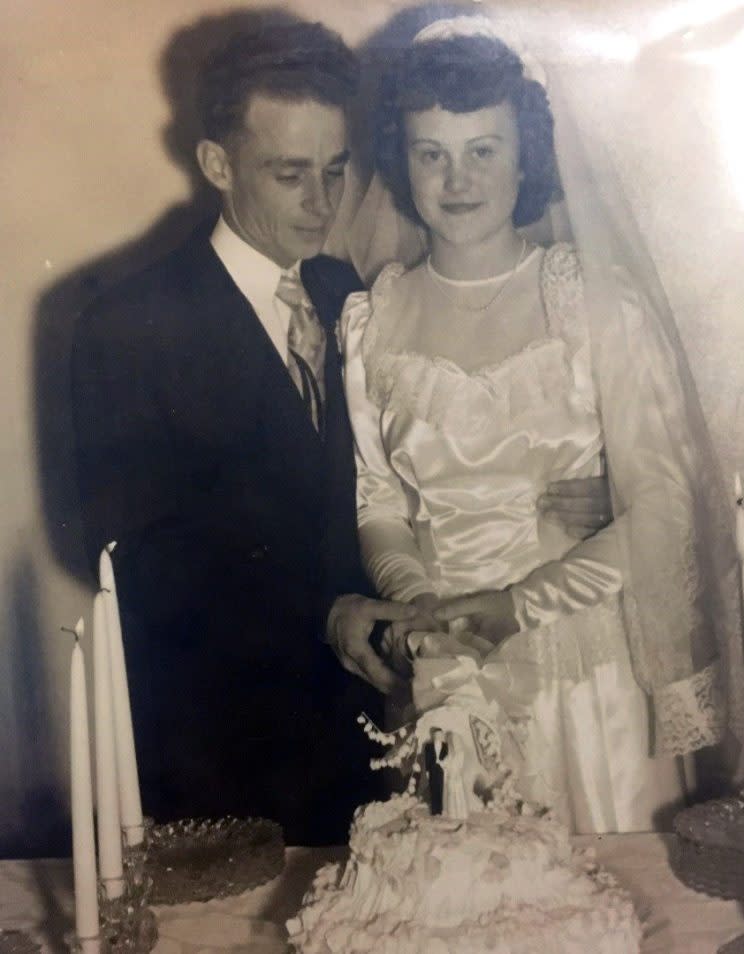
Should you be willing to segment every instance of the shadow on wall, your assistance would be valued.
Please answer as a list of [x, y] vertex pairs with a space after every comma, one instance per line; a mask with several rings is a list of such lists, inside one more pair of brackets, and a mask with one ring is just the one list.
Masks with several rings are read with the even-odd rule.
[[56, 773], [58, 745], [56, 735], [66, 733], [66, 726], [57, 726], [47, 687], [48, 642], [56, 636], [42, 627], [39, 609], [40, 592], [31, 556], [22, 550], [10, 572], [6, 589], [10, 597], [3, 629], [6, 638], [0, 644], [0, 670], [3, 674], [0, 701], [5, 716], [0, 733], [3, 769], [0, 784], [3, 805], [18, 805], [15, 818], [4, 819], [0, 829], [0, 857], [65, 856], [70, 854], [69, 808], [57, 789]]
[[54, 558], [67, 572], [81, 580], [91, 580], [92, 569], [85, 553], [76, 482], [69, 365], [76, 316], [98, 295], [176, 247], [199, 223], [217, 216], [217, 197], [200, 176], [193, 149], [201, 134], [196, 99], [196, 79], [208, 55], [238, 31], [252, 30], [265, 23], [290, 22], [295, 18], [273, 7], [250, 11], [238, 10], [217, 16], [204, 17], [178, 30], [165, 46], [158, 65], [161, 84], [170, 105], [170, 118], [162, 133], [164, 149], [176, 165], [187, 173], [191, 184], [192, 200], [165, 210], [146, 232], [115, 250], [75, 269], [43, 292], [37, 305], [34, 326], [34, 404], [39, 483], [46, 531]]

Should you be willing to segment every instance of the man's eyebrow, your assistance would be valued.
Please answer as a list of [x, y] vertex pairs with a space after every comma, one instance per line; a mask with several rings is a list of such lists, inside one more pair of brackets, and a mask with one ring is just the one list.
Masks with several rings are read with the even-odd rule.
[[350, 158], [350, 152], [347, 148], [341, 152], [331, 158], [331, 159], [327, 165], [331, 166], [334, 165], [344, 164], [348, 162]]
[[[280, 156], [268, 159], [264, 162], [264, 166], [270, 168], [289, 168], [298, 170], [311, 168], [314, 162], [310, 159], [305, 157]], [[332, 157], [327, 164], [329, 166], [337, 165], [345, 163], [350, 159], [350, 150], [344, 150], [344, 151]]]
[[263, 164], [265, 167], [272, 168], [280, 167], [285, 168], [290, 168], [303, 169], [311, 167], [312, 163], [310, 159], [297, 157], [284, 156], [268, 158]]

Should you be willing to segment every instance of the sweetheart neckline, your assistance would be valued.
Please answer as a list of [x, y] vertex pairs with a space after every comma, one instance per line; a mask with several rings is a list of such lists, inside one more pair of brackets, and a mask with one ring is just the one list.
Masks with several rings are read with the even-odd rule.
[[444, 356], [434, 356], [411, 349], [405, 349], [401, 351], [384, 350], [380, 357], [410, 361], [418, 361], [438, 370], [442, 370], [456, 377], [476, 381], [480, 379], [490, 379], [511, 368], [530, 354], [545, 349], [549, 346], [557, 344], [561, 350], [565, 350], [565, 342], [560, 338], [550, 335], [544, 335], [529, 342], [524, 346], [499, 361], [490, 362], [478, 368], [471, 370], [464, 368], [455, 361]]

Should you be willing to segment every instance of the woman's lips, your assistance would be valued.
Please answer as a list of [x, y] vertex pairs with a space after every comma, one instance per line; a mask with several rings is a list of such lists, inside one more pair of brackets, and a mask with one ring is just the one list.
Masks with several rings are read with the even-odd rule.
[[463, 215], [474, 211], [481, 207], [482, 203], [478, 202], [472, 203], [459, 202], [457, 203], [440, 203], [440, 208], [446, 213], [452, 215]]

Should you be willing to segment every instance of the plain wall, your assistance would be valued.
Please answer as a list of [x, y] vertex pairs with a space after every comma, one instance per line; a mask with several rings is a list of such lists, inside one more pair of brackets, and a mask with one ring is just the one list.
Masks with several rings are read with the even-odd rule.
[[[68, 852], [67, 701], [71, 637], [59, 631], [82, 615], [90, 623], [90, 602], [72, 479], [67, 366], [72, 318], [98, 290], [182, 236], [196, 217], [189, 207], [193, 183], [186, 164], [177, 160], [180, 137], [166, 134], [174, 112], [158, 72], [162, 54], [174, 32], [229, 8], [209, 0], [30, 0], [0, 4], [0, 94], [3, 140], [0, 168], [3, 209], [0, 232], [2, 347], [0, 351], [0, 448], [3, 476], [0, 516], [0, 856]], [[696, 23], [716, 14], [715, 5], [648, 2], [589, 4], [545, 1], [525, 7], [501, 2], [497, 8], [525, 21], [536, 46], [583, 59], [589, 81], [577, 94], [598, 130], [606, 135], [677, 316], [725, 474], [744, 467], [744, 306], [744, 121], [735, 88], [744, 88], [744, 56], [728, 56], [726, 45], [743, 27], [731, 19], [720, 29]], [[290, 9], [336, 26], [352, 44], [362, 40], [404, 2], [296, 1]], [[187, 29], [175, 69], [189, 74], [189, 33]], [[598, 48], [610, 61], [599, 68], [594, 62]], [[638, 44], [651, 46], [643, 57], [632, 59]]]

